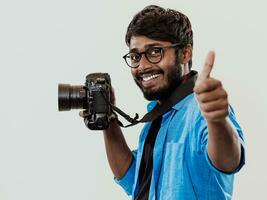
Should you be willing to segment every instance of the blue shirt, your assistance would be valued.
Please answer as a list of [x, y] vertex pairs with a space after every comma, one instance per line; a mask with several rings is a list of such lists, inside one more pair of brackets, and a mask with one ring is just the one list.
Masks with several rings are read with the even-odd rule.
[[[207, 146], [208, 134], [206, 122], [201, 113], [194, 94], [190, 94], [185, 98], [174, 106], [170, 111], [163, 115], [161, 126], [154, 146], [153, 163], [153, 169], [150, 189], [149, 194], [149, 200], [228, 200], [232, 198], [233, 189], [234, 173], [240, 170], [243, 165], [245, 160], [244, 155], [244, 150], [243, 133], [235, 118], [233, 110], [230, 106], [229, 109], [230, 113], [228, 118], [232, 123], [236, 130], [242, 147], [241, 161], [237, 169], [231, 173], [226, 173], [219, 170], [214, 167], [209, 159], [207, 152]], [[128, 195], [132, 195], [132, 199], [134, 199], [134, 194], [137, 194], [138, 188], [138, 174], [145, 140], [152, 122], [146, 123], [140, 135], [138, 149], [133, 152], [134, 158], [129, 168], [123, 177], [119, 180], [115, 179], [118, 184], [122, 186]], [[156, 102], [151, 102], [148, 106], [148, 112], [155, 106]]]

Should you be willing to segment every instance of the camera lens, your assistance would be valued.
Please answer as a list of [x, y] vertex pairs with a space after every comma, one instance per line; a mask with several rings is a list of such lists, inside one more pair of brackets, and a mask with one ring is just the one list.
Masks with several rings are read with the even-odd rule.
[[68, 111], [72, 109], [87, 109], [87, 105], [86, 92], [84, 86], [80, 85], [72, 86], [69, 84], [59, 84], [58, 87], [58, 110], [61, 111]]

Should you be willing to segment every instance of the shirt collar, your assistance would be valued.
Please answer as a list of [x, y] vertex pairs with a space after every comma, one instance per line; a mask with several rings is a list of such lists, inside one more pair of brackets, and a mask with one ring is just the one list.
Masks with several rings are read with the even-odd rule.
[[[179, 102], [172, 107], [173, 109], [178, 110], [191, 99], [194, 97], [194, 93], [191, 94], [187, 96]], [[157, 101], [156, 100], [154, 101], [150, 101], [147, 106], [147, 111], [149, 112], [157, 105]]]

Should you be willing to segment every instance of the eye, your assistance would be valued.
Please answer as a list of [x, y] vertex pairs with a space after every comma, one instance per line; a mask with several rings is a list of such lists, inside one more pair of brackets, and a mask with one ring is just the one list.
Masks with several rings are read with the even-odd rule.
[[147, 52], [146, 50], [148, 56], [154, 57], [161, 56], [162, 48], [158, 47], [152, 47], [148, 49], [147, 48]]
[[130, 53], [128, 56], [132, 62], [139, 62], [140, 58], [140, 55], [136, 53]]

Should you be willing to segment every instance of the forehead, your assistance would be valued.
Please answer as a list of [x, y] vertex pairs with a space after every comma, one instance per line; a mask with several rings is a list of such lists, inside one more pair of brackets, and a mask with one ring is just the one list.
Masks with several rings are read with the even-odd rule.
[[130, 42], [130, 43], [129, 49], [132, 50], [134, 49], [139, 50], [144, 50], [150, 46], [164, 46], [172, 44], [170, 43], [172, 42], [164, 41], [154, 40], [149, 38], [145, 36], [132, 36]]

